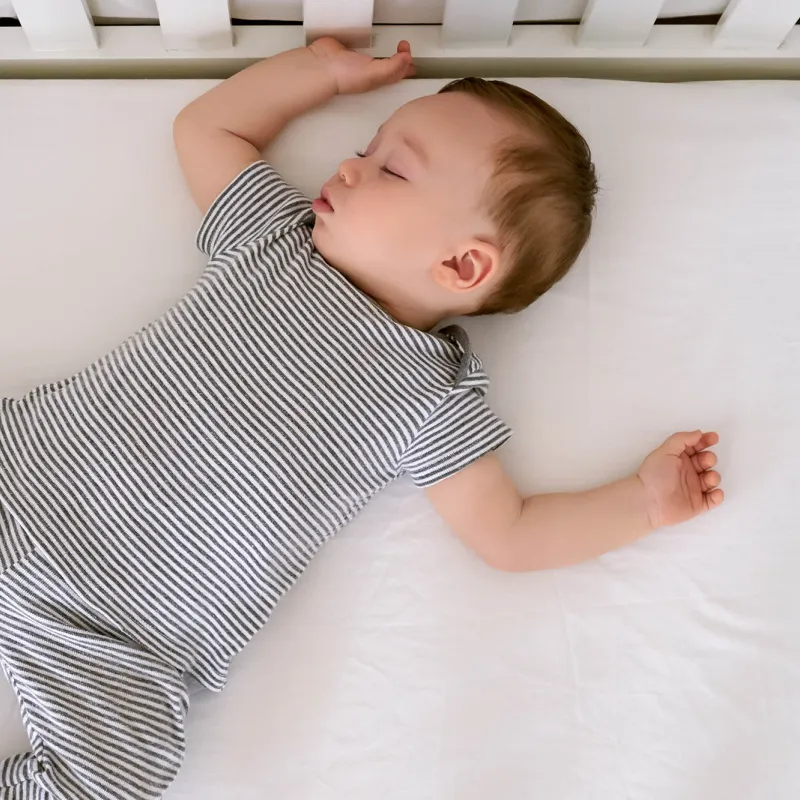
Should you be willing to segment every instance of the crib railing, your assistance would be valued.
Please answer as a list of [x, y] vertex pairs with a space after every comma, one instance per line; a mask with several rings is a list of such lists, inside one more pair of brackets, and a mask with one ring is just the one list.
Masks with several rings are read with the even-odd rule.
[[11, 0], [21, 27], [0, 27], [0, 75], [74, 75], [101, 76], [126, 75], [190, 75], [223, 76], [263, 57], [331, 33], [355, 47], [370, 48], [374, 55], [388, 55], [399, 37], [410, 39], [421, 76], [450, 76], [479, 72], [486, 75], [576, 75], [649, 79], [675, 79], [735, 77], [800, 77], [800, 0], [731, 0], [716, 25], [656, 24], [664, 0], [589, 0], [581, 21], [574, 24], [527, 24], [519, 20], [519, 0], [446, 0], [441, 25], [374, 25], [374, 0], [302, 0], [302, 25], [232, 25], [228, 0], [155, 0], [159, 25], [95, 25], [84, 0]]

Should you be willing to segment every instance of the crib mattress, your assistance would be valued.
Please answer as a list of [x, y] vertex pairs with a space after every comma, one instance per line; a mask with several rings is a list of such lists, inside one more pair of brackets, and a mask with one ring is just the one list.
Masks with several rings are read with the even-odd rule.
[[[410, 481], [398, 481], [325, 548], [256, 639], [235, 661], [229, 686], [221, 695], [193, 693], [186, 765], [167, 797], [173, 800], [288, 798], [295, 800], [677, 800], [789, 800], [800, 796], [800, 580], [800, 313], [800, 158], [800, 83], [648, 84], [567, 80], [522, 80], [576, 122], [592, 144], [602, 185], [595, 233], [574, 271], [534, 307], [515, 317], [466, 321], [493, 381], [489, 400], [517, 432], [500, 454], [525, 492], [575, 490], [626, 475], [667, 433], [699, 426], [718, 429], [727, 503], [719, 511], [578, 567], [536, 574], [506, 575], [485, 567], [451, 536]], [[164, 311], [192, 286], [204, 264], [192, 241], [199, 221], [171, 150], [171, 120], [185, 103], [214, 84], [209, 81], [0, 81], [0, 146], [0, 395], [13, 396], [75, 372]], [[368, 96], [342, 98], [291, 126], [268, 154], [280, 171], [313, 196], [341, 158], [367, 143], [377, 124], [403, 101], [438, 89], [440, 81], [415, 81]], [[0, 757], [27, 747], [11, 691], [0, 682]]]

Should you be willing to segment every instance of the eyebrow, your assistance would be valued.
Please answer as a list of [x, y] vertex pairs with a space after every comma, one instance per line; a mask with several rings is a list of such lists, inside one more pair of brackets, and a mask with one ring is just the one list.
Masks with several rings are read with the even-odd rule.
[[[420, 141], [412, 136], [400, 135], [400, 141], [408, 147], [417, 156], [424, 166], [428, 167], [430, 162], [428, 154], [426, 150]], [[378, 129], [377, 133], [380, 134], [384, 127], [382, 124]]]
[[423, 165], [427, 167], [429, 164], [429, 157], [424, 147], [416, 138], [403, 136], [400, 138], [417, 156], [422, 161]]

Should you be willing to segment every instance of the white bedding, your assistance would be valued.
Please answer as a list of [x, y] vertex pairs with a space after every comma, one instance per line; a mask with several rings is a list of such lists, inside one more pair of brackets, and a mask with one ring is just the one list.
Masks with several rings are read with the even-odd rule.
[[[420, 24], [441, 23], [446, 0], [374, 0], [374, 22], [387, 24]], [[232, 18], [242, 20], [270, 20], [299, 21], [303, 19], [302, 0], [231, 0], [230, 6]], [[516, 20], [564, 20], [579, 19], [585, 10], [588, 0], [520, 0], [516, 14]], [[103, 19], [142, 21], [158, 19], [156, 0], [88, 0], [88, 7], [95, 17]], [[660, 13], [660, 17], [671, 17], [722, 13], [728, 0], [665, 0]], [[12, 0], [0, 0], [0, 16], [15, 17]]]
[[[595, 232], [575, 271], [533, 308], [516, 317], [466, 322], [493, 380], [491, 402], [518, 432], [501, 455], [525, 491], [574, 490], [624, 475], [669, 432], [689, 427], [717, 428], [727, 502], [719, 512], [581, 566], [550, 573], [511, 576], [490, 571], [452, 538], [411, 483], [399, 481], [326, 548], [235, 666], [225, 693], [193, 695], [188, 757], [169, 799], [434, 800], [793, 800], [800, 796], [800, 580], [800, 313], [800, 158], [800, 83], [664, 84], [523, 80], [579, 124], [593, 148], [603, 187]], [[198, 216], [181, 181], [171, 146], [171, 119], [183, 104], [213, 84], [207, 81], [0, 81], [0, 107], [13, 110], [0, 124], [0, 395], [15, 395], [78, 370], [169, 307], [199, 276], [203, 257], [192, 248]], [[339, 159], [365, 144], [378, 122], [406, 99], [438, 89], [439, 81], [416, 81], [367, 97], [345, 98], [292, 126], [270, 154], [284, 174], [313, 195]], [[26, 747], [10, 688], [0, 681], [0, 757]]]

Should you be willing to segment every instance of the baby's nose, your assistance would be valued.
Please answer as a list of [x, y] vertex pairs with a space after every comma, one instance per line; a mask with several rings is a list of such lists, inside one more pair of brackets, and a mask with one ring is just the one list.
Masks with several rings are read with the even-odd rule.
[[348, 186], [353, 186], [358, 182], [360, 169], [360, 159], [356, 158], [351, 158], [341, 162], [338, 169], [339, 178]]

